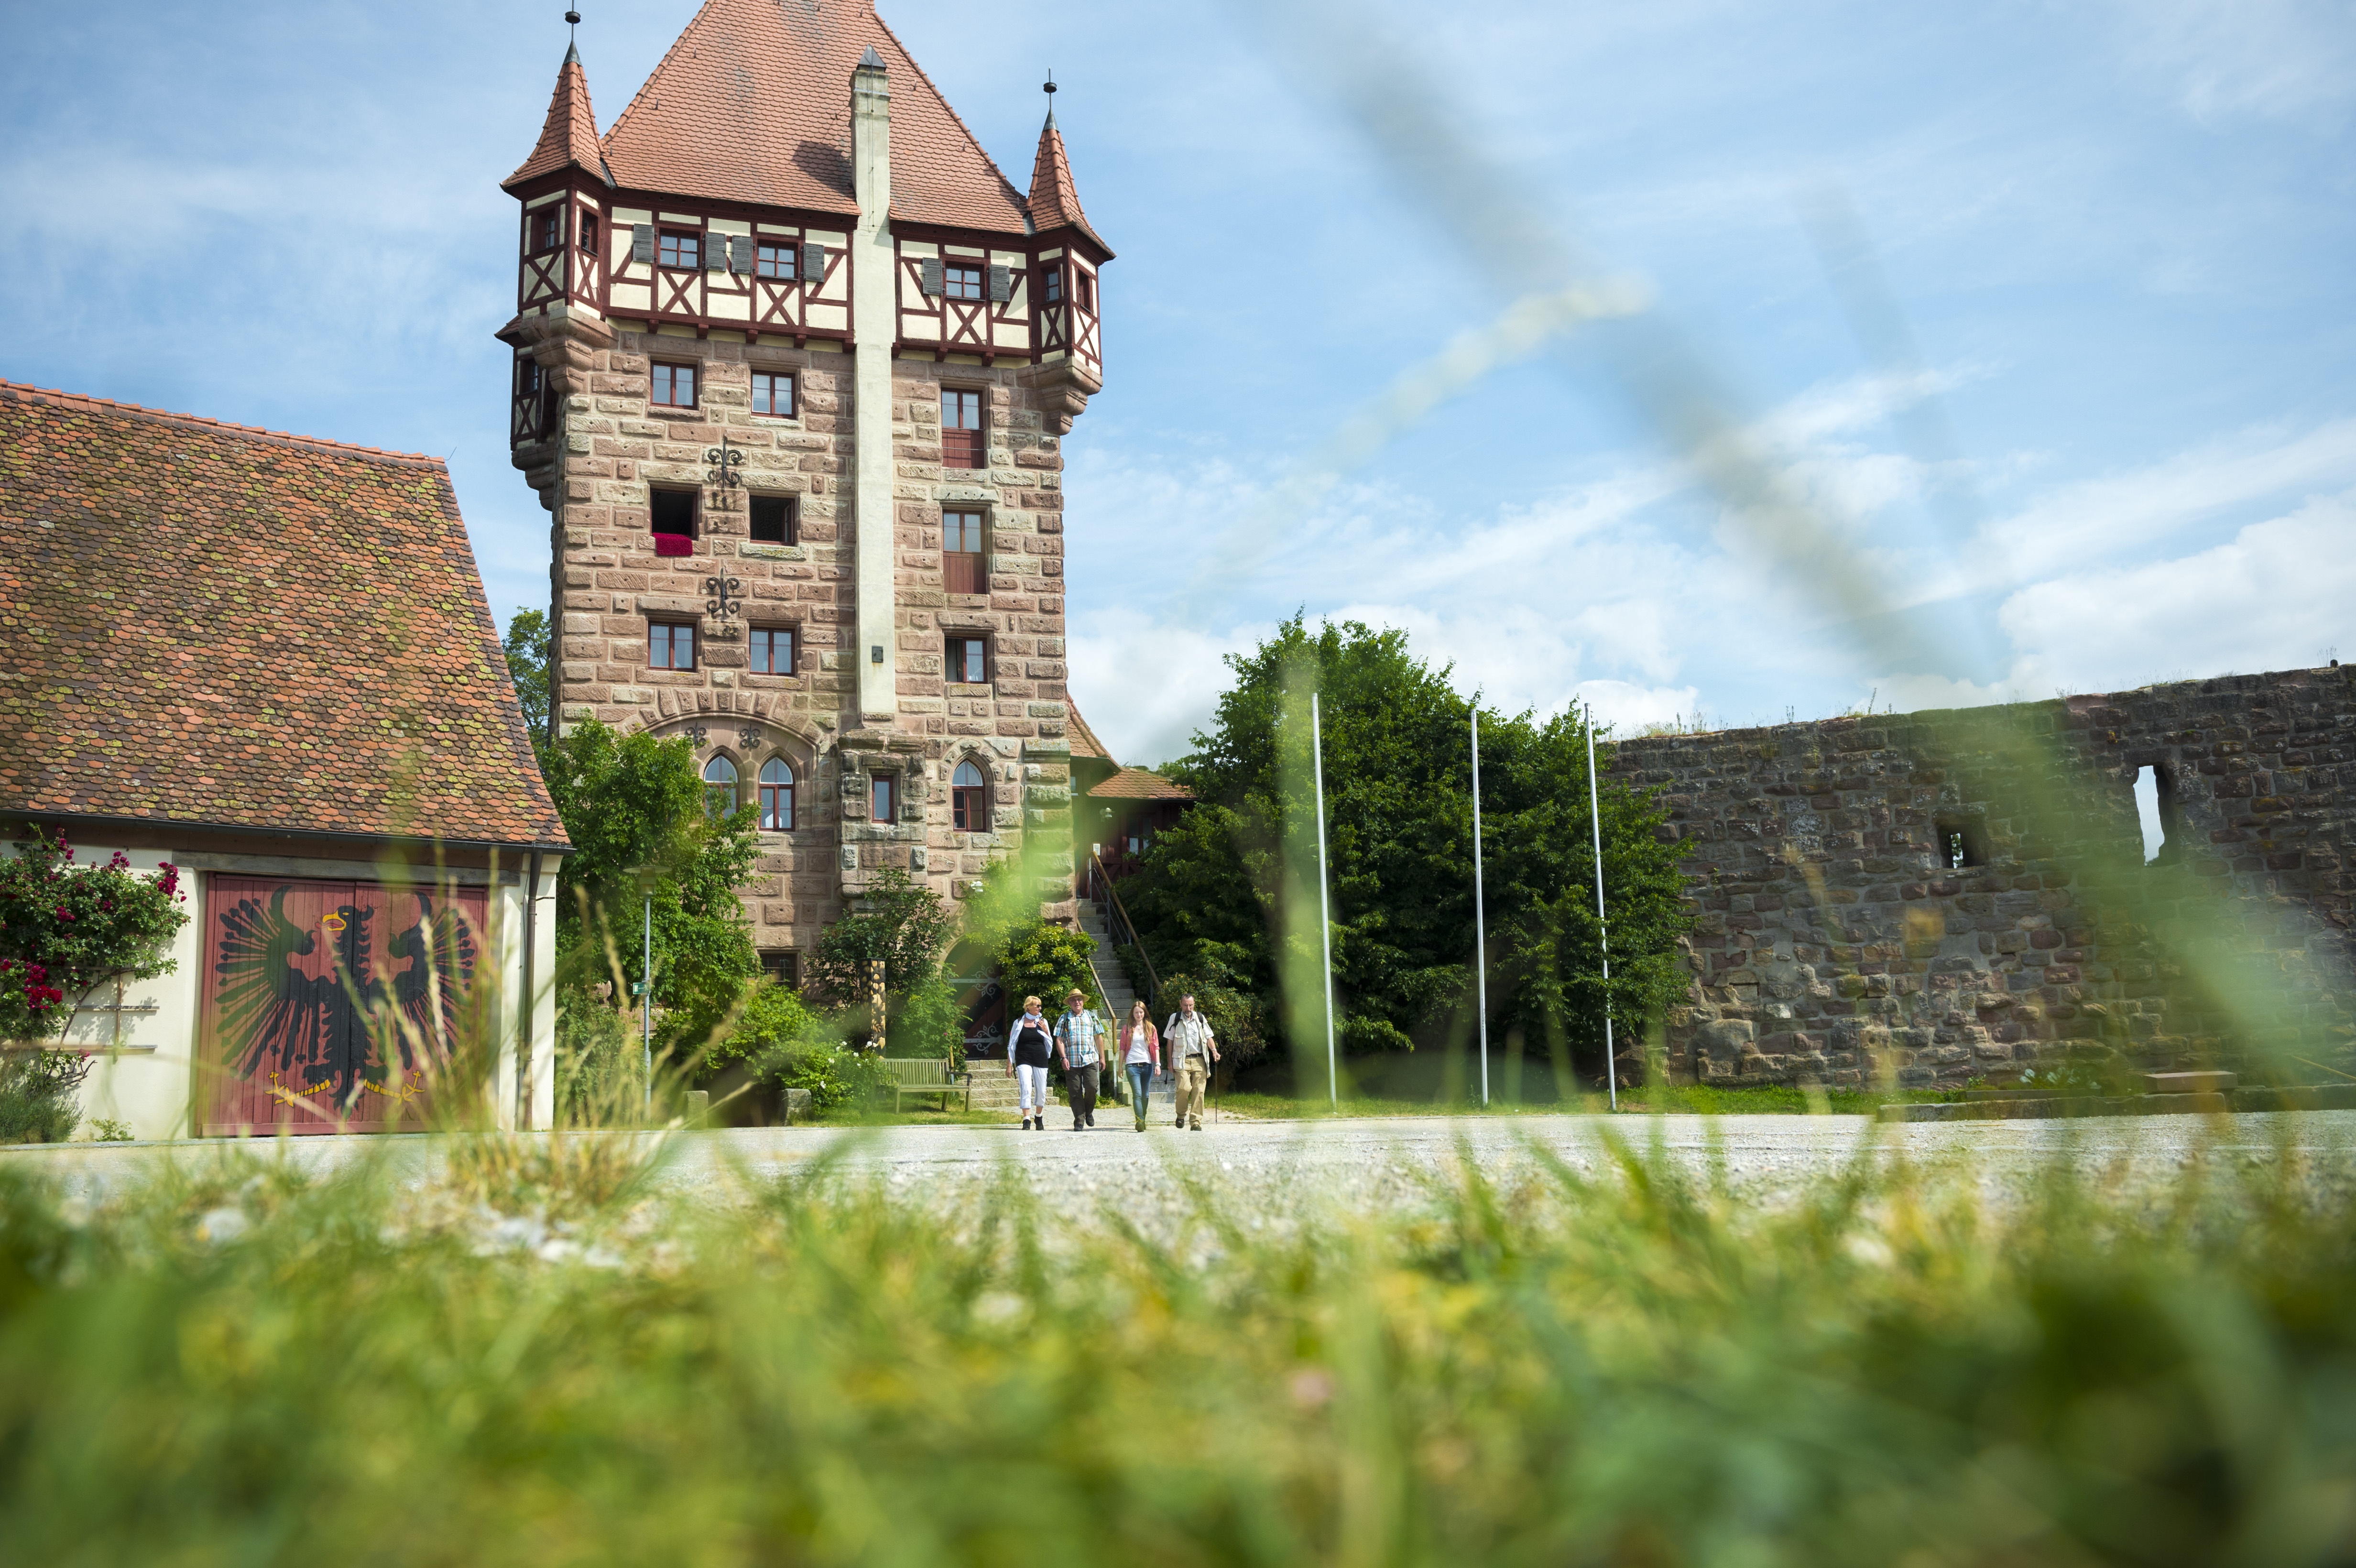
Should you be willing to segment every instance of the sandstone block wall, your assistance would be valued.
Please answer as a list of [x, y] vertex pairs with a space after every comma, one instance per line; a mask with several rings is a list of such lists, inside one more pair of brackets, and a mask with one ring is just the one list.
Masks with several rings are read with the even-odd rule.
[[[1911, 1085], [2015, 1078], [2028, 1065], [2082, 1056], [2152, 1068], [2215, 1063], [2322, 1081], [2356, 1067], [2356, 669], [2333, 667], [2168, 685], [1997, 709], [1853, 717], [1765, 729], [1633, 739], [1615, 747], [1609, 771], [1623, 782], [1656, 790], [1691, 881], [1699, 926], [1684, 945], [1689, 997], [1665, 1021], [1670, 1074], [1708, 1082], [1868, 1082], [1887, 1069]], [[2133, 791], [2143, 769], [2160, 780], [2168, 847], [2147, 865]], [[1958, 834], [1969, 865], [1946, 863]]]

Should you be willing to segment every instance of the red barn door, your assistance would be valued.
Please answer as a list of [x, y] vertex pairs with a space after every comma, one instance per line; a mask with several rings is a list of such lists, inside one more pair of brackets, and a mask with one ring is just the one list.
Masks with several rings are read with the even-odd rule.
[[383, 1131], [424, 1124], [430, 1072], [457, 1037], [483, 940], [488, 892], [481, 888], [422, 891], [374, 883], [215, 875], [208, 884], [198, 1094], [204, 1133]]

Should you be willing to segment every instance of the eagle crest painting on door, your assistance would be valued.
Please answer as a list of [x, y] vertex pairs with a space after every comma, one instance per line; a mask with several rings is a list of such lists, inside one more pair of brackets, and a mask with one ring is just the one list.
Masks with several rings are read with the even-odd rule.
[[207, 1134], [232, 1134], [244, 1127], [294, 1132], [369, 1131], [423, 1125], [432, 1068], [455, 1037], [485, 930], [488, 894], [482, 888], [420, 889], [370, 883], [219, 875], [207, 887], [205, 996]]

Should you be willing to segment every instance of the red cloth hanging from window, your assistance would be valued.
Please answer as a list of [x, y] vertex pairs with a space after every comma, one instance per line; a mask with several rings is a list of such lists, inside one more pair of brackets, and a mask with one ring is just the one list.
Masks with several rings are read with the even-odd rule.
[[658, 533], [653, 535], [656, 554], [659, 557], [685, 557], [692, 554], [693, 541], [690, 536]]

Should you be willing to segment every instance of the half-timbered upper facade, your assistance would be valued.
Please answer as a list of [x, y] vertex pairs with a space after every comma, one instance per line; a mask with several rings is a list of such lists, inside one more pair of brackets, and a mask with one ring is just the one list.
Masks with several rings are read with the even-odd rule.
[[1052, 112], [1041, 133], [1027, 193], [1007, 179], [866, 0], [708, 0], [629, 105], [601, 137], [578, 52], [567, 52], [538, 145], [502, 187], [519, 199], [517, 315], [498, 334], [515, 349], [509, 434], [515, 461], [552, 513], [553, 712], [559, 730], [586, 719], [692, 738], [714, 804], [756, 805], [768, 836], [761, 876], [746, 898], [758, 945], [783, 970], [881, 867], [897, 866], [953, 893], [1028, 832], [1067, 842], [1070, 798], [1062, 552], [1061, 439], [1102, 384], [1099, 272], [1112, 253], [1086, 220]]

